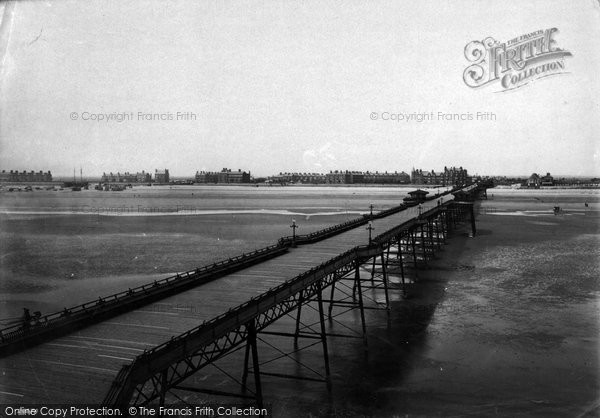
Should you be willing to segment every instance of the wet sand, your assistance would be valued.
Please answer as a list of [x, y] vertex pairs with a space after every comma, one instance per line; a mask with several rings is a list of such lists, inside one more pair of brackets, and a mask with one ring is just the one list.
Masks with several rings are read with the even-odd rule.
[[[220, 215], [103, 217], [67, 215], [37, 215], [33, 217], [19, 214], [0, 217], [0, 242], [3, 248], [0, 260], [0, 318], [19, 317], [23, 307], [48, 313], [147, 283], [260, 248], [275, 244], [280, 237], [291, 233], [290, 217], [265, 214], [224, 214]], [[296, 218], [304, 233], [324, 228], [358, 216], [344, 213], [337, 215]]]
[[29, 193], [0, 193], [0, 318], [3, 325], [21, 316], [23, 307], [48, 313], [147, 283], [276, 243], [280, 237], [291, 234], [290, 224], [294, 218], [299, 226], [297, 233], [305, 234], [356, 218], [373, 204], [375, 212], [399, 204], [409, 188], [342, 188], [213, 186], [137, 186], [122, 192], [80, 191], [36, 191]]
[[[437, 307], [423, 338], [425, 349], [418, 356], [413, 369], [392, 392], [400, 402], [392, 402], [392, 408], [418, 415], [471, 416], [485, 415], [526, 416], [598, 416], [600, 412], [599, 352], [600, 284], [598, 211], [583, 216], [568, 212], [562, 216], [547, 215], [539, 217], [484, 215], [478, 218], [478, 236], [464, 241], [464, 249], [456, 261], [445, 260], [427, 276], [431, 279], [445, 282], [444, 295]], [[516, 201], [513, 209], [532, 210], [525, 201]], [[486, 201], [482, 207], [494, 207], [496, 201]]]

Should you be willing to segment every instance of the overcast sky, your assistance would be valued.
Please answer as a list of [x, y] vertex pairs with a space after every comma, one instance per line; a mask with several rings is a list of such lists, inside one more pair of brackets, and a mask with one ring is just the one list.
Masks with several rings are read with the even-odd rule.
[[[466, 167], [470, 173], [518, 175], [550, 172], [557, 175], [600, 175], [600, 6], [598, 0], [562, 1], [439, 1], [432, 2], [211, 1], [62, 1], [0, 3], [0, 169], [51, 170], [56, 175], [67, 175], [83, 166], [84, 175], [168, 168], [173, 176], [192, 176], [197, 170], [246, 169], [259, 176], [286, 171], [326, 172], [334, 169], [408, 171], [413, 167], [438, 170], [453, 165]], [[463, 72], [469, 64], [463, 53], [467, 42], [492, 37], [501, 43], [530, 32], [556, 27], [555, 44], [573, 55], [564, 59], [566, 73], [540, 79], [514, 90], [499, 93], [499, 84], [473, 89], [464, 84]], [[497, 120], [399, 122], [383, 119], [385, 114], [425, 112], [470, 114], [493, 111]], [[88, 120], [98, 114], [124, 113], [131, 117], [121, 122]], [[173, 120], [138, 120], [139, 114], [172, 114]], [[178, 112], [195, 114], [197, 119], [176, 120]]]

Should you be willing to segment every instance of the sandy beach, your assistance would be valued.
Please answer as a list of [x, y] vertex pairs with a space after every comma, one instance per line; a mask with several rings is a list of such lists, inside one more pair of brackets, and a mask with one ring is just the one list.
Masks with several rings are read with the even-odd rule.
[[[533, 217], [518, 215], [483, 215], [478, 217], [478, 235], [472, 239], [463, 239], [464, 249], [456, 261], [445, 260], [427, 275], [431, 280], [445, 282], [443, 295], [424, 336], [426, 348], [397, 393], [409, 412], [427, 415], [581, 416], [599, 416], [599, 361], [600, 275], [599, 224], [597, 211], [582, 213], [568, 210], [562, 215], [545, 214]], [[513, 199], [509, 208], [516, 211], [545, 210], [537, 200], [532, 203], [527, 195], [524, 199]], [[498, 207], [498, 192], [495, 199], [482, 202], [482, 208]], [[561, 206], [577, 205], [566, 200]]]
[[[140, 187], [118, 192], [80, 191], [13, 193], [3, 192], [0, 197], [0, 319], [13, 318], [20, 316], [23, 307], [48, 313], [150, 282], [276, 243], [280, 237], [291, 234], [290, 224], [294, 218], [299, 226], [298, 233], [304, 234], [353, 219], [368, 211], [371, 203], [376, 211], [398, 205], [407, 189], [375, 188], [343, 188], [279, 187], [265, 188], [226, 186]], [[322, 198], [326, 189], [327, 199]]]

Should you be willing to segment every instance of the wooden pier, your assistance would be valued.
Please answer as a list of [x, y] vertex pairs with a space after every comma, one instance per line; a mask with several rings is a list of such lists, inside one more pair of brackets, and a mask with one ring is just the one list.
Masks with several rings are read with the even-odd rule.
[[[306, 379], [323, 382], [328, 389], [330, 384], [327, 338], [332, 336], [325, 321], [339, 307], [360, 312], [362, 328], [359, 333], [366, 343], [365, 301], [363, 297], [366, 289], [379, 289], [385, 301], [374, 308], [389, 309], [389, 292], [404, 292], [404, 284], [418, 279], [416, 270], [428, 261], [445, 242], [449, 232], [458, 222], [471, 221], [472, 235], [476, 233], [472, 203], [454, 201], [452, 194], [437, 197], [418, 205], [404, 205], [307, 236], [287, 237], [270, 247], [104, 298], [44, 318], [39, 324], [2, 332], [0, 367], [3, 373], [0, 394], [1, 402], [44, 403], [91, 403], [122, 407], [129, 405], [164, 404], [170, 394], [189, 392], [254, 399], [258, 407], [264, 403], [260, 375], [278, 375], [260, 369], [258, 335], [272, 333], [270, 326], [282, 317], [293, 315], [297, 325], [288, 332], [277, 331], [277, 335], [314, 339], [322, 346], [323, 370]], [[243, 353], [240, 392], [222, 392], [188, 383], [189, 377], [199, 375], [206, 366], [238, 351]], [[317, 313], [317, 329], [305, 329], [300, 325], [307, 306]], [[476, 185], [462, 190], [472, 197], [485, 190], [486, 185]], [[389, 284], [393, 274], [401, 284], [397, 289]]]

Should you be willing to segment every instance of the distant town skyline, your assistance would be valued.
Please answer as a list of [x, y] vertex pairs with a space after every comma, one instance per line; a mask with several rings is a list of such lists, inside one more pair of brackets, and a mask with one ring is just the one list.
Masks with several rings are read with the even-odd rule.
[[[243, 169], [262, 177], [281, 172], [328, 172], [332, 170], [407, 171], [414, 167], [430, 170], [450, 165], [467, 167], [470, 174], [520, 176], [550, 172], [555, 176], [600, 177], [600, 51], [596, 45], [600, 35], [600, 6], [598, 2], [528, 1], [490, 2], [458, 1], [447, 4], [428, 2], [378, 3], [351, 1], [341, 5], [312, 2], [158, 2], [130, 3], [96, 0], [90, 1], [1, 2], [0, 7], [0, 168], [8, 170], [50, 170], [56, 177], [67, 177], [81, 168], [86, 176], [99, 176], [106, 171], [169, 169], [174, 177], [193, 176], [197, 170]], [[466, 46], [492, 38], [503, 45], [537, 33], [552, 33], [552, 47], [569, 52], [559, 59], [563, 71], [499, 93], [491, 84], [473, 88], [463, 77], [470, 64]], [[518, 11], [518, 18], [504, 18], [507, 9]], [[524, 73], [505, 82], [516, 84]]]
[[[274, 172], [263, 175], [256, 175], [250, 170], [246, 170], [242, 168], [231, 168], [225, 167], [220, 170], [228, 169], [231, 171], [238, 171], [250, 174], [252, 178], [264, 178], [276, 176], [283, 174], [326, 174], [336, 172], [342, 173], [346, 172], [371, 173], [405, 173], [411, 175], [413, 169], [421, 170], [424, 172], [429, 172], [433, 171], [437, 173], [443, 171], [443, 168], [426, 169], [419, 167], [412, 167], [408, 170], [371, 170], [349, 169], [335, 169], [317, 172], [295, 171], [286, 170], [279, 172]], [[71, 179], [74, 175], [76, 179], [83, 178], [84, 180], [95, 179], [100, 179], [104, 176], [110, 174], [129, 174], [134, 175], [143, 173], [149, 176], [154, 172], [163, 170], [165, 169], [158, 169], [147, 171], [145, 169], [137, 170], [133, 169], [117, 170], [111, 170], [90, 174], [77, 170], [72, 171], [68, 174], [55, 173], [48, 170], [7, 170], [0, 167], [1, 172], [8, 172], [12, 171], [30, 173], [50, 172], [56, 179]], [[556, 178], [596, 178], [600, 177], [596, 175], [575, 175], [556, 173], [549, 170], [518, 174], [505, 174], [499, 173], [491, 174], [470, 172], [467, 166], [463, 168], [468, 171], [470, 176], [493, 177], [520, 178], [525, 179], [535, 174], [542, 176], [549, 174]], [[218, 173], [219, 169], [197, 170], [192, 173], [170, 173], [170, 177], [176, 179], [194, 178], [198, 173], [209, 172]], [[457, 168], [460, 166], [452, 165], [447, 165], [448, 168]], [[170, 172], [167, 166], [166, 171]]]
[[[125, 167], [121, 169], [107, 169], [97, 172], [86, 172], [85, 167], [81, 166], [64, 170], [59, 167], [59, 171], [49, 170], [44, 167], [19, 167], [15, 168], [14, 164], [6, 167], [0, 167], [1, 170], [30, 171], [50, 171], [57, 177], [72, 177], [75, 169], [76, 176], [79, 177], [81, 168], [84, 177], [100, 177], [105, 173], [113, 172], [114, 173], [136, 172], [141, 171], [153, 172], [157, 169], [169, 168], [169, 163], [165, 167], [155, 168], [130, 168]], [[429, 168], [412, 166], [410, 167], [388, 169], [376, 168], [368, 170], [355, 167], [353, 168], [332, 168], [324, 170], [311, 171], [284, 169], [276, 172], [272, 172], [264, 169], [257, 174], [252, 170], [245, 168], [239, 168], [241, 170], [250, 172], [253, 177], [266, 177], [282, 173], [320, 173], [324, 174], [335, 171], [388, 172], [405, 172], [410, 173], [413, 167], [429, 171], [438, 171], [440, 167], [435, 167]], [[550, 168], [519, 173], [493, 172], [476, 172], [469, 170], [470, 174], [491, 177], [501, 176], [512, 177], [527, 177], [535, 173], [542, 175], [549, 173], [556, 177], [596, 177], [600, 176], [600, 169], [595, 173], [583, 174], [563, 173], [557, 172]], [[232, 166], [225, 164], [221, 164], [214, 167], [205, 166], [188, 172], [173, 172], [172, 177], [193, 177], [199, 171], [218, 171], [224, 167], [229, 168]], [[461, 165], [453, 164], [445, 164], [449, 167], [458, 167]], [[237, 168], [231, 168], [237, 170]]]

